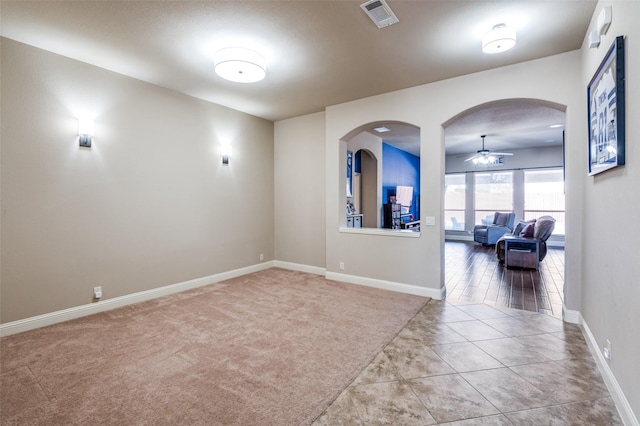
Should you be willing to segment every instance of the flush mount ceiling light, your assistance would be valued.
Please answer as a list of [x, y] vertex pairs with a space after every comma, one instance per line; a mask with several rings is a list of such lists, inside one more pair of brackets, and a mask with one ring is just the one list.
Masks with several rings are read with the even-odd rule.
[[214, 57], [214, 68], [216, 73], [221, 77], [230, 81], [242, 83], [252, 83], [264, 79], [266, 72], [266, 64], [264, 58], [256, 52], [248, 49], [235, 47], [231, 48], [225, 48], [217, 51]]
[[482, 41], [482, 52], [489, 54], [494, 54], [504, 52], [515, 46], [516, 42], [516, 30], [501, 23], [494, 26], [493, 29], [484, 35]]
[[384, 126], [379, 126], [381, 127], [374, 127], [376, 128], [372, 129], [378, 133], [382, 133], [391, 131], [390, 130], [390, 129]]

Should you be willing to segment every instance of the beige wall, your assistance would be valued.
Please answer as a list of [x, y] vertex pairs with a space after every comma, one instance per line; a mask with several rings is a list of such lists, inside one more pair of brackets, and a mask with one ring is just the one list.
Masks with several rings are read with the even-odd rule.
[[[102, 286], [105, 299], [223, 272], [259, 263], [260, 252], [268, 260], [273, 259], [274, 233], [273, 198], [273, 123], [2, 38], [1, 125], [2, 159], [2, 220], [1, 319], [3, 323], [90, 303], [94, 286]], [[95, 116], [96, 134], [93, 149], [78, 148], [76, 114], [85, 109]], [[222, 166], [218, 146], [223, 139], [234, 145], [230, 166]]]
[[324, 203], [325, 181], [324, 157], [325, 121], [324, 113], [318, 113], [281, 121], [275, 123], [275, 254], [278, 261], [323, 268], [325, 264], [325, 218]]
[[[444, 163], [443, 124], [458, 114], [472, 107], [496, 100], [516, 98], [540, 99], [567, 106], [567, 144], [573, 146], [583, 143], [586, 132], [582, 106], [584, 94], [576, 76], [580, 74], [580, 51], [569, 53], [386, 94], [330, 107], [326, 109], [327, 127], [326, 151], [327, 183], [326, 205], [327, 211], [327, 271], [339, 273], [339, 263], [344, 262], [345, 274], [418, 286], [432, 290], [431, 294], [437, 294], [443, 284], [443, 251], [442, 192], [444, 176]], [[392, 120], [413, 124], [420, 128], [421, 152], [429, 154], [421, 156], [421, 219], [429, 216], [436, 217], [436, 227], [422, 226], [421, 238], [404, 238], [388, 235], [367, 235], [339, 232], [339, 219], [345, 202], [343, 169], [344, 165], [343, 150], [339, 141], [352, 130], [365, 123]], [[567, 239], [567, 280], [578, 286], [575, 257], [579, 257], [579, 245], [572, 247]], [[567, 221], [581, 214], [576, 204], [567, 206]], [[567, 165], [568, 172], [576, 173], [577, 160]], [[566, 302], [577, 308], [579, 302], [571, 295]]]
[[[625, 35], [626, 49], [626, 165], [592, 177], [587, 176], [587, 142], [581, 144], [579, 154], [582, 161], [579, 177], [583, 181], [582, 207], [584, 222], [581, 229], [583, 237], [582, 252], [583, 273], [582, 277], [581, 312], [601, 349], [608, 338], [612, 344], [612, 358], [609, 365], [636, 415], [640, 417], [640, 333], [637, 329], [640, 325], [640, 253], [637, 236], [634, 231], [640, 215], [640, 146], [640, 94], [640, 29], [637, 18], [640, 14], [640, 2], [628, 1], [599, 2], [589, 29], [595, 29], [598, 14], [603, 6], [612, 5], [612, 24], [597, 49], [582, 48], [582, 86], [586, 97], [586, 88], [616, 36]], [[587, 110], [584, 104], [582, 112], [586, 118]]]

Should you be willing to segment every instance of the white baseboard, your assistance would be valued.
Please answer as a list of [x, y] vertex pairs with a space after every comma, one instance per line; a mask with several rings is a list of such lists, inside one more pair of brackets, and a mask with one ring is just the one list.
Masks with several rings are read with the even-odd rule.
[[558, 248], [559, 247], [564, 248], [565, 246], [565, 235], [559, 235], [556, 234], [552, 235], [547, 239], [546, 244], [549, 247], [554, 247]]
[[7, 323], [0, 325], [0, 337], [6, 336], [50, 325], [129, 305], [203, 286], [259, 271], [273, 267], [275, 262], [270, 261], [238, 269], [161, 287], [104, 300], [93, 303], [70, 308], [32, 317]]
[[144, 291], [102, 300], [96, 302], [6, 323], [0, 325], [0, 337], [7, 336], [110, 310], [195, 288], [275, 267], [321, 275], [329, 279], [388, 290], [428, 297], [440, 300], [444, 298], [443, 289], [439, 290], [375, 279], [336, 273], [327, 273], [325, 268], [280, 261], [270, 261], [238, 269]]
[[326, 270], [326, 269], [322, 267], [318, 267], [307, 265], [288, 262], [280, 261], [275, 260], [274, 263], [274, 267], [279, 267], [285, 269], [303, 272], [319, 275], [324, 275]]
[[444, 300], [446, 289], [437, 290], [416, 286], [387, 281], [332, 272], [326, 272], [325, 268], [280, 261], [275, 261], [274, 266], [286, 269], [310, 273], [320, 275], [324, 275], [327, 279], [372, 287], [382, 289], [428, 297], [439, 300]]
[[456, 231], [451, 232], [447, 231], [445, 231], [445, 241], [464, 241], [473, 242], [473, 235], [468, 232]]
[[562, 309], [563, 321], [574, 324], [580, 324], [581, 322], [581, 316], [579, 311], [571, 310], [567, 309], [563, 302]]
[[442, 300], [443, 296], [442, 289], [435, 289], [406, 284], [370, 278], [333, 272], [326, 272], [325, 275], [327, 279], [355, 284], [381, 289], [416, 295], [420, 296], [429, 297], [433, 299]]
[[582, 316], [578, 311], [579, 323], [582, 328], [585, 339], [594, 358], [605, 383], [613, 399], [624, 425], [629, 426], [640, 426], [639, 422], [608, 364], [602, 353], [596, 340]]

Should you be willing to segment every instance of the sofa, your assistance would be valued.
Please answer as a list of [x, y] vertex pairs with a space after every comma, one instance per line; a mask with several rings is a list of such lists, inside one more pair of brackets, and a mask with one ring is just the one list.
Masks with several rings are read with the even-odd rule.
[[555, 219], [550, 216], [541, 216], [540, 218], [527, 221], [520, 221], [514, 228], [512, 233], [504, 235], [496, 241], [496, 255], [500, 263], [503, 264], [505, 259], [505, 239], [528, 241], [538, 240], [538, 261], [542, 261], [546, 255], [547, 251], [546, 241], [552, 233], [555, 227]]
[[473, 232], [474, 241], [486, 245], [494, 245], [504, 234], [512, 232], [515, 220], [515, 213], [511, 212], [506, 213], [496, 212], [494, 215], [492, 223], [488, 225], [475, 225]]

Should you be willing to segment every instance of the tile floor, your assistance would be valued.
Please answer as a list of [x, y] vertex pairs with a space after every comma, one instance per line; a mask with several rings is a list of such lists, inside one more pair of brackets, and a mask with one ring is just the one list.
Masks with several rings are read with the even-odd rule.
[[614, 404], [586, 344], [579, 326], [565, 323], [551, 316], [529, 311], [493, 307], [485, 304], [453, 305], [447, 302], [432, 300], [422, 309], [314, 423], [314, 425], [438, 425], [622, 425]]

